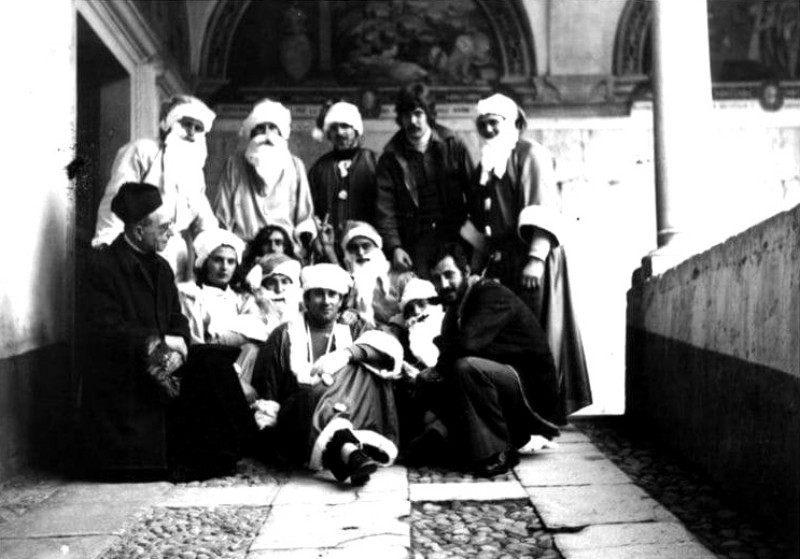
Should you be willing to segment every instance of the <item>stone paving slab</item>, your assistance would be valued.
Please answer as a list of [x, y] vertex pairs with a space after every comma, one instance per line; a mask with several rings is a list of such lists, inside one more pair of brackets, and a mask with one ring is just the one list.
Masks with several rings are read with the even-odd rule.
[[577, 443], [589, 443], [590, 439], [582, 432], [573, 427], [561, 429], [561, 435], [554, 439], [559, 445]]
[[63, 503], [45, 503], [16, 521], [0, 526], [0, 538], [30, 538], [107, 535], [120, 533], [125, 523], [136, 513], [145, 509], [149, 503], [139, 501], [135, 502], [117, 502], [113, 504], [109, 501], [87, 502], [72, 502]]
[[111, 483], [89, 482], [74, 482], [66, 485], [60, 489], [49, 499], [48, 503], [148, 503], [163, 498], [175, 488], [173, 484], [166, 482], [136, 483]]
[[531, 487], [527, 488], [530, 499], [548, 528], [578, 527], [599, 524], [664, 521], [669, 522], [677, 522], [676, 518], [640, 488], [632, 484], [613, 485], [548, 487]]
[[563, 555], [565, 559], [714, 559], [718, 557], [699, 543], [691, 542], [672, 544], [650, 544], [577, 551]]
[[187, 507], [191, 506], [204, 507], [213, 507], [223, 505], [267, 506], [272, 503], [280, 489], [278, 484], [263, 486], [216, 487], [202, 488], [175, 488], [161, 499], [154, 502], [154, 506], [173, 507]]
[[541, 486], [563, 486], [613, 484], [624, 484], [631, 483], [630, 478], [600, 452], [559, 453], [560, 448], [549, 454], [537, 454], [522, 457], [515, 471], [522, 485], [526, 487]]
[[531, 456], [539, 456], [573, 454], [594, 454], [602, 452], [593, 444], [588, 442], [576, 442], [572, 443], [560, 444], [557, 448], [545, 448], [534, 452]]
[[638, 545], [666, 545], [680, 543], [696, 542], [695, 538], [681, 524], [673, 522], [644, 522], [640, 523], [607, 524], [590, 526], [576, 533], [563, 533], [555, 535], [555, 540], [559, 549], [564, 553], [569, 553], [577, 551]]
[[407, 547], [410, 540], [410, 526], [407, 519], [410, 514], [410, 503], [406, 500], [375, 502], [367, 502], [323, 507], [310, 505], [295, 505], [275, 506], [250, 548], [251, 552], [262, 550], [295, 550], [336, 548], [350, 551], [352, 557], [358, 557], [355, 551], [367, 548], [380, 548]]
[[118, 538], [115, 536], [94, 536], [88, 537], [41, 538], [31, 539], [14, 539], [0, 540], [0, 556], [4, 559], [84, 559], [96, 557], [111, 545]]
[[354, 487], [348, 483], [344, 484], [339, 483], [328, 473], [313, 474], [309, 472], [302, 472], [294, 474], [288, 483], [281, 486], [272, 504], [276, 506], [303, 504], [338, 505], [360, 501], [372, 501], [396, 498], [407, 499], [408, 495], [408, 486], [406, 470], [398, 465], [388, 468], [382, 468], [372, 475], [370, 481], [363, 487]]
[[409, 488], [409, 497], [412, 502], [432, 501], [470, 500], [481, 501], [491, 501], [521, 499], [527, 498], [527, 494], [524, 488], [515, 480], [514, 482], [486, 482], [464, 483], [437, 483], [411, 484]]
[[247, 554], [246, 559], [357, 559], [370, 557], [384, 559], [408, 559], [412, 556], [407, 546], [397, 545], [396, 543], [382, 542], [378, 538], [370, 545], [358, 546], [354, 544], [345, 548], [303, 549], [281, 550], [254, 550]]

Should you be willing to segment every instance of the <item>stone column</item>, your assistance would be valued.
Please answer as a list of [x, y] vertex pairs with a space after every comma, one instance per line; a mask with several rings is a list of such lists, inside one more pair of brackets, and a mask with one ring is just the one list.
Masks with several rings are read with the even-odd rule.
[[654, 136], [658, 249], [643, 259], [644, 276], [659, 274], [691, 254], [689, 246], [692, 224], [692, 195], [702, 191], [707, 181], [706, 169], [712, 164], [708, 156], [707, 131], [711, 114], [712, 101], [706, 0], [654, 0], [653, 40]]

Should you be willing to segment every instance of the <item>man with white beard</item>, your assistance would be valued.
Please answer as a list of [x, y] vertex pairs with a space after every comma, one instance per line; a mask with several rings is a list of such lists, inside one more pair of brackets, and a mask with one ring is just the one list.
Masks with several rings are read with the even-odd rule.
[[123, 223], [111, 210], [111, 201], [125, 182], [150, 183], [158, 188], [163, 201], [164, 211], [171, 216], [174, 232], [180, 234], [172, 237], [164, 250], [158, 253], [169, 262], [178, 282], [188, 280], [192, 276], [191, 238], [204, 229], [217, 228], [218, 224], [205, 193], [205, 181], [203, 170], [207, 155], [206, 135], [212, 125], [216, 115], [199, 99], [186, 95], [176, 95], [165, 102], [161, 108], [159, 140], [146, 138], [133, 141], [120, 148], [112, 165], [111, 174], [100, 203], [92, 246], [110, 245], [123, 229]]
[[346, 267], [352, 274], [354, 283], [349, 306], [371, 325], [386, 325], [400, 311], [399, 294], [403, 286], [413, 274], [409, 272], [396, 273], [390, 270], [390, 264], [382, 250], [382, 238], [375, 228], [365, 222], [351, 221], [346, 224], [341, 243]]
[[478, 102], [476, 127], [481, 138], [481, 156], [474, 187], [471, 191], [470, 214], [477, 227], [485, 233], [490, 251], [489, 263], [483, 277], [496, 279], [517, 294], [533, 312], [546, 334], [556, 364], [560, 402], [552, 418], [563, 425], [568, 415], [590, 404], [592, 399], [583, 347], [576, 317], [573, 309], [565, 248], [565, 223], [560, 214], [561, 196], [555, 176], [553, 156], [545, 146], [519, 137], [527, 123], [524, 113], [515, 101], [502, 94], [494, 94]]
[[302, 298], [302, 291], [300, 285], [300, 278], [301, 266], [299, 261], [287, 255], [274, 253], [266, 255], [259, 259], [254, 267], [247, 276], [246, 281], [253, 291], [258, 305], [262, 312], [262, 317], [265, 322], [270, 333], [279, 325], [299, 317]]
[[268, 225], [278, 225], [288, 233], [296, 247], [295, 254], [302, 254], [301, 249], [306, 251], [317, 232], [311, 195], [304, 164], [289, 151], [288, 142], [291, 124], [291, 113], [284, 105], [266, 98], [255, 105], [250, 114], [244, 121], [239, 134], [250, 141], [244, 151], [234, 154], [228, 159], [218, 185], [217, 195], [214, 204], [215, 213], [223, 226], [246, 241], [252, 240], [261, 229]]

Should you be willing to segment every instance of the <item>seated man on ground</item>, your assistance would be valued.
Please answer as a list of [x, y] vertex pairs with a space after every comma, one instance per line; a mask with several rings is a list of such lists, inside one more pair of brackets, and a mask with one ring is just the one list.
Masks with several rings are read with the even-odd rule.
[[399, 294], [403, 286], [414, 274], [410, 272], [396, 273], [390, 269], [390, 264], [382, 250], [382, 239], [375, 228], [366, 222], [350, 221], [345, 227], [341, 243], [345, 258], [346, 267], [353, 275], [354, 285], [349, 306], [370, 324], [380, 327], [388, 324], [392, 317], [399, 312]]
[[246, 403], [232, 366], [235, 356], [214, 346], [187, 346], [191, 336], [187, 320], [182, 313], [174, 275], [167, 261], [157, 254], [170, 239], [173, 211], [163, 206], [158, 187], [143, 183], [124, 183], [110, 203], [111, 210], [124, 224], [123, 232], [109, 245], [92, 254], [89, 265], [86, 308], [80, 309], [85, 318], [79, 356], [83, 373], [81, 407], [88, 467], [96, 473], [115, 476], [148, 475], [179, 479], [207, 477], [231, 470], [255, 433], [255, 421]]
[[278, 455], [284, 461], [297, 466], [306, 466], [313, 470], [329, 470], [340, 483], [350, 479], [353, 485], [363, 485], [380, 463], [389, 464], [397, 455], [398, 421], [390, 382], [400, 374], [402, 351], [399, 342], [389, 335], [378, 331], [369, 331], [365, 322], [350, 312], [340, 314], [342, 303], [351, 286], [350, 275], [335, 264], [320, 264], [302, 269], [305, 311], [299, 321], [282, 325], [273, 332], [258, 356], [253, 377], [253, 385], [261, 398], [270, 404], [267, 412], [271, 415]]
[[441, 334], [437, 341], [440, 353], [435, 370], [439, 379], [421, 383], [418, 388], [426, 392], [424, 401], [446, 425], [450, 442], [472, 470], [481, 475], [490, 476], [505, 472], [516, 463], [518, 449], [524, 447], [534, 434], [551, 439], [560, 434], [557, 426], [547, 420], [554, 417], [558, 406], [558, 389], [554, 364], [545, 334], [532, 312], [513, 292], [495, 281], [471, 277], [467, 257], [460, 245], [450, 242], [439, 247], [430, 260], [431, 277], [446, 311]]

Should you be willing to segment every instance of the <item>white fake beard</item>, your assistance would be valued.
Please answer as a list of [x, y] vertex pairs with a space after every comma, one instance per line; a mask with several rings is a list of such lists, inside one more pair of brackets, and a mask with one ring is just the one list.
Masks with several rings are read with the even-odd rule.
[[362, 263], [355, 262], [354, 257], [348, 252], [345, 257], [346, 263], [352, 274], [354, 282], [354, 288], [357, 310], [371, 315], [376, 289], [379, 289], [378, 280], [383, 280], [384, 288], [388, 288], [389, 277], [388, 276], [390, 265], [382, 251], [376, 248], [369, 255], [369, 261]]
[[165, 168], [180, 172], [180, 171], [189, 169], [196, 170], [202, 170], [205, 164], [207, 157], [207, 147], [205, 135], [199, 134], [196, 136], [194, 141], [188, 141], [181, 130], [172, 129], [166, 137], [165, 142], [164, 160]]
[[286, 144], [280, 145], [272, 145], [264, 143], [266, 139], [266, 135], [260, 135], [251, 139], [245, 152], [245, 158], [253, 167], [256, 172], [264, 181], [268, 187], [274, 186], [291, 163], [291, 155]]
[[425, 319], [421, 320], [418, 318], [408, 326], [409, 347], [413, 355], [422, 361], [426, 366], [430, 367], [435, 365], [438, 359], [439, 351], [433, 340], [440, 335], [444, 315], [444, 311], [440, 305], [429, 305], [423, 315]]
[[298, 289], [286, 289], [282, 294], [277, 294], [270, 290], [260, 287], [255, 292], [255, 298], [258, 305], [264, 315], [269, 319], [276, 318], [279, 324], [285, 322], [295, 315], [299, 313], [299, 308], [301, 297]]
[[481, 139], [481, 154], [480, 163], [482, 170], [481, 182], [485, 184], [490, 173], [494, 173], [498, 178], [502, 178], [505, 174], [508, 159], [519, 138], [519, 133], [512, 123], [512, 129], [501, 129], [499, 134], [493, 138], [489, 139]]

